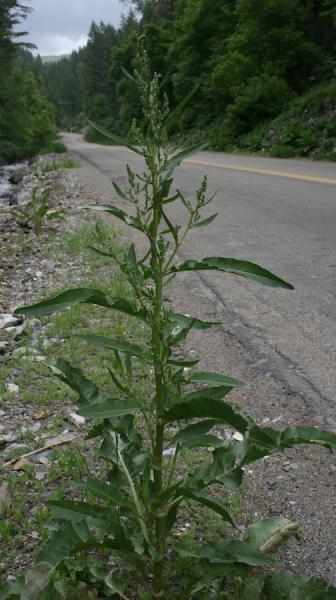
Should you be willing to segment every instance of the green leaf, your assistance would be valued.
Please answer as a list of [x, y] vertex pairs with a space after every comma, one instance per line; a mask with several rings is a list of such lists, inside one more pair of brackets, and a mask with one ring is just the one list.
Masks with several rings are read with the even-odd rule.
[[200, 491], [194, 490], [187, 488], [180, 488], [178, 493], [184, 496], [209, 508], [215, 512], [221, 515], [225, 521], [231, 524], [235, 528], [239, 529], [228, 509], [221, 501], [216, 498], [208, 496]]
[[130, 504], [124, 497], [120, 491], [116, 486], [105, 483], [97, 479], [91, 478], [86, 481], [81, 481], [76, 483], [81, 489], [107, 501], [112, 504], [123, 507], [129, 508]]
[[317, 579], [308, 579], [291, 572], [273, 572], [246, 578], [243, 587], [240, 591], [239, 599], [244, 600], [250, 600], [253, 596], [253, 600], [336, 600], [336, 588], [331, 586], [325, 581]]
[[115, 181], [112, 181], [112, 186], [113, 184], [114, 189], [119, 197], [120, 198], [125, 201], [129, 201], [129, 197], [127, 195], [120, 187]]
[[[183, 396], [182, 400], [184, 401], [201, 398], [206, 398], [209, 400], [219, 400], [223, 398], [230, 393], [233, 388], [224, 385], [224, 386], [205, 387], [189, 393]], [[183, 379], [185, 383], [185, 379], [183, 378]]]
[[231, 388], [236, 387], [246, 387], [247, 384], [241, 381], [225, 375], [217, 373], [209, 372], [203, 372], [192, 372], [188, 375], [188, 379], [192, 382], [209, 384], [221, 386], [227, 386]]
[[61, 501], [49, 501], [48, 505], [52, 511], [58, 518], [76, 523], [84, 520], [88, 518], [91, 518], [95, 520], [100, 520], [100, 517], [105, 518], [109, 517], [110, 513], [109, 509], [83, 502], [75, 502], [67, 500], [63, 500]]
[[291, 521], [283, 517], [270, 517], [252, 524], [247, 527], [247, 531], [245, 535], [245, 540], [258, 548], [263, 552], [273, 554], [289, 537], [297, 535], [298, 529], [298, 524]]
[[38, 600], [40, 593], [46, 588], [50, 581], [55, 571], [55, 567], [48, 563], [40, 562], [27, 572], [26, 576], [25, 585], [24, 589], [21, 595], [21, 600]]
[[127, 598], [123, 593], [127, 586], [127, 583], [123, 580], [122, 580], [114, 574], [114, 571], [112, 571], [105, 577], [104, 582], [106, 587], [108, 591], [114, 593], [112, 594], [116, 594], [123, 599]]
[[50, 367], [51, 370], [56, 377], [73, 389], [79, 396], [79, 404], [82, 405], [98, 403], [107, 399], [99, 390], [95, 383], [85, 377], [82, 370], [74, 367], [67, 361], [63, 359], [58, 359], [55, 365]]
[[336, 434], [332, 432], [322, 430], [311, 427], [302, 427], [290, 427], [281, 433], [281, 445], [284, 447], [291, 447], [297, 444], [315, 444], [322, 445], [331, 449], [336, 449]]
[[215, 213], [207, 218], [197, 222], [193, 224], [192, 228], [197, 228], [209, 225], [210, 224], [215, 220], [218, 215], [218, 213]]
[[141, 152], [137, 147], [132, 144], [130, 144], [127, 138], [122, 137], [107, 130], [106, 129], [90, 120], [89, 119], [88, 124], [100, 133], [106, 137], [112, 140], [115, 144], [128, 147], [129, 149], [138, 154], [141, 154]]
[[172, 268], [169, 273], [175, 273], [184, 271], [205, 270], [216, 270], [230, 273], [244, 277], [268, 286], [289, 289], [295, 289], [292, 285], [281, 279], [277, 276], [256, 264], [251, 262], [229, 258], [217, 257], [206, 257], [202, 261], [192, 260], [188, 260], [181, 264]]
[[216, 419], [227, 424], [241, 433], [244, 434], [250, 426], [252, 421], [245, 413], [238, 408], [221, 400], [210, 400], [206, 397], [201, 397], [173, 404], [171, 408], [164, 413], [164, 421], [167, 423], [187, 418], [207, 417]]
[[151, 360], [151, 355], [148, 348], [131, 343], [125, 341], [108, 338], [103, 336], [85, 335], [77, 335], [75, 336], [85, 341], [96, 348], [111, 349], [131, 355], [146, 360]]
[[123, 222], [127, 225], [132, 227], [144, 233], [144, 228], [141, 222], [137, 218], [130, 215], [121, 209], [111, 205], [96, 205], [82, 206], [83, 209], [94, 210], [108, 213], [114, 216]]
[[223, 539], [209, 545], [199, 545], [193, 550], [180, 546], [176, 547], [178, 554], [184, 557], [189, 557], [200, 560], [206, 560], [210, 563], [216, 564], [227, 564], [240, 563], [252, 566], [265, 566], [274, 564], [274, 560], [270, 557], [248, 542], [234, 541]]
[[222, 323], [218, 322], [210, 321], [205, 321], [200, 319], [183, 314], [175, 313], [171, 313], [169, 316], [169, 321], [180, 325], [186, 328], [188, 328], [190, 325], [192, 329], [201, 330], [205, 330]]
[[192, 360], [188, 360], [170, 359], [166, 363], [175, 366], [179, 366], [185, 368], [189, 368], [194, 366], [199, 363], [199, 359]]
[[122, 298], [114, 297], [98, 290], [83, 288], [72, 289], [31, 306], [20, 307], [14, 312], [17, 314], [22, 314], [30, 317], [51, 314], [77, 304], [93, 304], [113, 309], [120, 312], [145, 320], [146, 315], [143, 309], [138, 310], [136, 306], [132, 304], [127, 300]]
[[172, 172], [176, 167], [180, 165], [183, 160], [205, 149], [209, 144], [208, 142], [201, 142], [203, 143], [198, 143], [179, 152], [166, 160], [165, 164], [163, 165], [162, 170]]
[[106, 419], [126, 415], [133, 414], [140, 409], [140, 405], [138, 402], [131, 400], [122, 400], [111, 398], [106, 402], [97, 404], [89, 405], [80, 409], [77, 413], [84, 417], [88, 420], [97, 419]]
[[173, 438], [171, 443], [174, 445], [181, 443], [181, 444], [186, 443], [192, 442], [196, 440], [201, 436], [205, 435], [216, 425], [217, 421], [213, 419], [209, 419], [188, 426], [177, 433]]

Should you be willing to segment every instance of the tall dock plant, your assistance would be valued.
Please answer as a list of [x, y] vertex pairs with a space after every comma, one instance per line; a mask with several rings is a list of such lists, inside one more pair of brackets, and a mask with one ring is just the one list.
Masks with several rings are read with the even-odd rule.
[[[235, 538], [221, 538], [191, 550], [182, 544], [173, 547], [181, 556], [192, 556], [200, 580], [188, 597], [195, 598], [227, 572], [227, 565], [243, 565], [259, 567], [274, 563], [270, 553], [285, 536], [295, 531], [296, 525], [282, 518], [270, 518], [249, 526], [244, 535], [229, 510], [228, 493], [241, 487], [245, 468], [253, 462], [301, 443], [320, 444], [330, 449], [336, 447], [336, 435], [310, 427], [289, 427], [283, 431], [257, 425], [251, 417], [227, 399], [232, 389], [244, 387], [244, 383], [227, 375], [197, 370], [198, 360], [183, 360], [174, 352], [193, 330], [207, 330], [217, 324], [176, 312], [165, 302], [166, 289], [171, 280], [181, 272], [211, 270], [228, 277], [244, 277], [259, 284], [291, 290], [293, 286], [267, 270], [249, 261], [218, 257], [179, 261], [179, 250], [188, 233], [193, 229], [209, 225], [217, 216], [204, 217], [201, 212], [212, 201], [207, 196], [207, 182], [204, 178], [192, 201], [174, 188], [173, 172], [184, 159], [203, 149], [207, 144], [200, 144], [184, 150], [169, 147], [167, 130], [181, 109], [169, 114], [167, 98], [160, 99], [160, 78], [156, 75], [151, 78], [146, 52], [141, 48], [132, 81], [137, 87], [146, 125], [145, 133], [134, 125], [129, 138], [125, 140], [92, 124], [116, 143], [124, 145], [144, 159], [147, 170], [139, 175], [127, 166], [129, 189], [124, 191], [114, 182], [114, 189], [119, 199], [130, 204], [130, 213], [113, 205], [98, 205], [91, 208], [112, 215], [143, 235], [147, 241], [147, 250], [139, 257], [134, 244], [130, 244], [123, 260], [100, 248], [95, 250], [116, 261], [129, 282], [133, 298], [114, 297], [99, 290], [82, 288], [72, 289], [34, 305], [18, 309], [17, 313], [29, 316], [47, 315], [78, 304], [93, 304], [141, 321], [149, 332], [149, 343], [137, 344], [133, 342], [94, 335], [79, 336], [96, 349], [111, 349], [109, 372], [111, 379], [111, 394], [102, 393], [82, 371], [64, 360], [58, 360], [51, 371], [78, 394], [79, 414], [95, 423], [87, 438], [102, 438], [98, 456], [110, 466], [107, 476], [93, 474], [84, 481], [74, 482], [71, 498], [79, 487], [87, 500], [50, 501], [48, 506], [60, 521], [58, 530], [38, 554], [35, 566], [28, 572], [21, 596], [23, 600], [46, 597], [43, 591], [60, 589], [60, 569], [64, 570], [70, 557], [84, 553], [107, 557], [104, 569], [92, 563], [87, 578], [110, 597], [128, 598], [129, 571], [142, 578], [152, 600], [164, 600], [168, 586], [164, 568], [168, 561], [167, 549], [182, 503], [197, 503], [212, 510], [237, 531]], [[210, 464], [185, 470], [184, 453], [202, 449], [209, 449]], [[174, 223], [166, 210], [175, 203], [183, 203], [187, 216], [186, 226]], [[148, 365], [148, 383], [144, 392], [137, 379], [138, 362]], [[223, 439], [219, 431], [224, 428], [240, 434], [239, 441]]]

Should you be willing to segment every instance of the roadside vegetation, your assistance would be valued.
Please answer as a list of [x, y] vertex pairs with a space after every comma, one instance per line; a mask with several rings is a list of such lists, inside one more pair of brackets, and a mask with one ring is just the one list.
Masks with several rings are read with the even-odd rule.
[[0, 6], [0, 151], [0, 163], [14, 161], [18, 159], [31, 157], [43, 148], [56, 137], [57, 130], [55, 125], [53, 107], [42, 91], [42, 80], [20, 60], [24, 54], [24, 48], [30, 48], [30, 44], [20, 42], [20, 37], [24, 34], [16, 29], [18, 25], [27, 15], [29, 11], [28, 5], [14, 0], [2, 0]]
[[[240, 515], [239, 502], [247, 466], [298, 444], [318, 444], [335, 450], [336, 434], [311, 427], [300, 426], [279, 430], [260, 425], [227, 398], [230, 393], [247, 385], [227, 374], [198, 370], [199, 358], [182, 357], [181, 348], [192, 330], [208, 330], [218, 323], [175, 312], [167, 298], [170, 281], [185, 271], [211, 270], [226, 276], [242, 276], [259, 284], [291, 290], [294, 286], [252, 262], [219, 257], [179, 262], [177, 253], [191, 229], [210, 225], [216, 216], [203, 213], [211, 201], [207, 194], [207, 179], [202, 180], [193, 200], [174, 189], [173, 172], [182, 160], [203, 148], [201, 143], [182, 151], [170, 147], [166, 129], [180, 111], [169, 113], [166, 95], [162, 96], [158, 77], [151, 78], [146, 54], [141, 45], [132, 81], [146, 117], [146, 133], [133, 125], [131, 138], [123, 139], [92, 122], [94, 129], [142, 155], [146, 163], [146, 173], [136, 174], [128, 167], [128, 190], [114, 183], [115, 194], [130, 206], [130, 213], [110, 204], [88, 207], [105, 215], [112, 215], [143, 236], [147, 243], [140, 256], [133, 242], [123, 242], [100, 222], [94, 229], [82, 230], [64, 241], [63, 252], [81, 253], [87, 244], [91, 251], [88, 265], [93, 277], [36, 304], [16, 309], [16, 314], [46, 322], [50, 334], [60, 334], [65, 341], [49, 353], [57, 358], [43, 384], [56, 386], [58, 398], [68, 388], [78, 407], [76, 418], [84, 420], [86, 438], [61, 457], [52, 475], [61, 484], [50, 493], [46, 509], [32, 520], [34, 536], [46, 541], [39, 549], [33, 568], [3, 588], [2, 598], [25, 600], [119, 598], [125, 600], [250, 599], [335, 598], [336, 590], [322, 581], [304, 579], [294, 575], [274, 572], [276, 550], [289, 537], [297, 533], [297, 524], [282, 517], [270, 517], [257, 522], [252, 515]], [[183, 202], [187, 217], [185, 228], [177, 224], [167, 215], [173, 202]], [[21, 513], [20, 487], [15, 490], [19, 499], [12, 519], [9, 513], [7, 529], [17, 528], [17, 518]], [[39, 485], [22, 476], [20, 483], [36, 496]], [[48, 532], [45, 520], [49, 513], [54, 518]]]

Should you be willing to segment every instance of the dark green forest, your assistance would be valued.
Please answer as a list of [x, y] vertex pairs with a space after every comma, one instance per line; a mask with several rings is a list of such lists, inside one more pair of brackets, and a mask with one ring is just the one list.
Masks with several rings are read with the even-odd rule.
[[[118, 133], [126, 134], [135, 118], [141, 121], [137, 95], [132, 81], [125, 72], [132, 73], [139, 35], [145, 35], [147, 49], [154, 70], [162, 75], [162, 86], [173, 109], [184, 99], [188, 101], [172, 132], [179, 141], [195, 141], [207, 137], [213, 149], [263, 152], [276, 156], [307, 156], [336, 159], [336, 0], [133, 0], [124, 4], [128, 14], [123, 17], [118, 28], [103, 22], [92, 22], [86, 47], [57, 62], [43, 65], [40, 58], [33, 59], [29, 52], [21, 52], [19, 59], [20, 68], [12, 69], [6, 84], [10, 96], [12, 86], [33, 86], [33, 80], [39, 82], [39, 88], [53, 105], [58, 128], [81, 131], [90, 119]], [[86, 129], [87, 140], [97, 140], [97, 133]], [[6, 128], [10, 127], [10, 119], [6, 120]]]
[[29, 10], [27, 3], [22, 3], [15, 0], [0, 0], [0, 162], [15, 160], [19, 158], [32, 156], [54, 138], [56, 133], [53, 107], [46, 97], [41, 72], [38, 68], [38, 62], [33, 59], [28, 49], [31, 45], [20, 41], [25, 31], [18, 31], [16, 26], [20, 24], [28, 14]]

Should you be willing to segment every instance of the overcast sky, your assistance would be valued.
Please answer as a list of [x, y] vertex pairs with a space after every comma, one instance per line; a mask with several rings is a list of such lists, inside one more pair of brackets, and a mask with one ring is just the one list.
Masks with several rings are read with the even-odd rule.
[[122, 14], [128, 12], [129, 4], [120, 0], [30, 0], [29, 4], [33, 10], [24, 23], [21, 23], [21, 29], [29, 32], [28, 40], [32, 42], [38, 46], [38, 53], [42, 55], [53, 55], [66, 54], [82, 46], [86, 43], [88, 30], [92, 21], [103, 21], [118, 25]]

